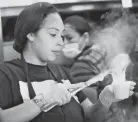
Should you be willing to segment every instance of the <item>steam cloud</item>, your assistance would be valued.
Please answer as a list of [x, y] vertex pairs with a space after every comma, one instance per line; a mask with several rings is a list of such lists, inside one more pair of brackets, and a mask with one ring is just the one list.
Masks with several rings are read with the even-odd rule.
[[[91, 36], [91, 41], [96, 44], [98, 44], [105, 48], [107, 52], [106, 63], [108, 63], [104, 65], [106, 65], [110, 64], [110, 62], [116, 55], [121, 53], [125, 53], [129, 54], [137, 48], [138, 40], [138, 21], [135, 15], [127, 10], [123, 10], [115, 9], [117, 10], [112, 10], [112, 11], [103, 15], [102, 18], [104, 21], [101, 26], [101, 27], [96, 30]], [[132, 104], [132, 98], [128, 98], [130, 99], [125, 100], [125, 102], [121, 104], [125, 111], [125, 116], [127, 116], [126, 118], [125, 118], [120, 106], [118, 106], [119, 104], [115, 107], [117, 111], [114, 117], [109, 117], [109, 118], [107, 122], [126, 122], [126, 119], [127, 117], [128, 119], [128, 121], [127, 122], [134, 122], [138, 121], [138, 105], [134, 106]]]
[[92, 34], [91, 39], [95, 44], [98, 44], [105, 48], [107, 52], [107, 55], [106, 60], [109, 62], [115, 56], [120, 53], [128, 53], [128, 54], [132, 52], [136, 45], [138, 34], [138, 21], [135, 15], [130, 12], [127, 10], [121, 10], [115, 9], [117, 10], [112, 10], [111, 12], [107, 13], [102, 16], [102, 19], [104, 19], [104, 21], [102, 24], [101, 28], [96, 30], [96, 31]]

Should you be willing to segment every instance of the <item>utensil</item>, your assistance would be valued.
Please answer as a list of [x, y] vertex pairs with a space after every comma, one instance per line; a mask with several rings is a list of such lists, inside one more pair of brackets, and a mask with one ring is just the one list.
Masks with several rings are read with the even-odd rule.
[[[75, 96], [75, 94], [87, 87], [93, 84], [94, 84], [99, 81], [103, 81], [104, 77], [109, 74], [111, 74], [111, 70], [106, 70], [108, 71], [105, 71], [97, 75], [89, 80], [85, 82], [83, 82], [84, 84], [84, 86], [80, 88], [75, 89], [71, 89], [68, 91], [70, 91], [72, 96]], [[46, 112], [50, 110], [54, 107], [58, 105], [57, 101], [56, 103], [51, 104], [47, 104], [45, 107], [44, 113], [45, 112]]]

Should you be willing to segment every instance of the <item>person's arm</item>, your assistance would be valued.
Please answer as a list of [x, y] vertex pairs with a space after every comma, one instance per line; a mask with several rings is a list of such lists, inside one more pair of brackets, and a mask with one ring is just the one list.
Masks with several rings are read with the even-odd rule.
[[[99, 73], [98, 69], [91, 63], [87, 61], [81, 60], [79, 60], [75, 62], [71, 68], [70, 73], [71, 77], [72, 75], [73, 83], [84, 82], [90, 79]], [[97, 94], [96, 87], [88, 87], [82, 90], [87, 97], [94, 103], [96, 102], [97, 98]]]
[[100, 71], [104, 68], [105, 68], [106, 61], [105, 63], [105, 61], [107, 53], [105, 49], [99, 45], [94, 45], [96, 44], [92, 45], [91, 47], [85, 49], [78, 58], [77, 60], [83, 60], [89, 62], [94, 66], [96, 66], [96, 68]]
[[73, 78], [73, 82], [76, 83], [80, 82], [84, 82], [90, 79], [96, 75], [100, 73], [98, 69], [94, 63], [93, 65], [90, 61], [82, 60], [76, 60], [72, 66], [70, 70], [70, 74]]
[[2, 70], [5, 69], [0, 67], [0, 109], [1, 107], [0, 112], [0, 120], [1, 120], [0, 122], [27, 122], [31, 120], [37, 116], [41, 111], [39, 107], [31, 100], [25, 103], [23, 103], [19, 105], [12, 107], [8, 107], [11, 106], [13, 101], [12, 100], [12, 96], [13, 96], [11, 91], [12, 91], [10, 78], [9, 75], [5, 74], [7, 73], [6, 71], [8, 70]]
[[33, 101], [34, 100], [30, 100], [26, 102], [17, 106], [7, 109], [4, 110], [0, 109], [0, 122], [28, 122], [34, 118], [41, 113], [41, 111], [40, 107], [37, 106]]
[[[95, 122], [98, 122], [93, 120], [103, 120], [105, 118], [104, 114], [106, 114], [107, 114], [108, 110], [108, 108], [107, 108], [101, 104], [101, 103], [98, 99], [97, 101], [94, 105], [86, 96], [87, 95], [83, 95], [85, 94], [81, 91], [82, 92], [77, 93], [77, 96], [82, 107], [84, 111], [86, 119], [91, 120]], [[70, 79], [71, 83], [74, 83], [72, 84], [80, 82], [78, 79], [76, 80], [75, 81], [73, 75], [72, 77], [72, 72], [69, 73], [68, 71], [69, 76], [70, 74]], [[79, 67], [83, 65], [76, 65], [75, 67], [77, 66], [78, 68], [79, 69], [83, 68], [84, 67]], [[90, 69], [87, 67], [87, 69], [84, 68], [84, 70], [86, 70]], [[76, 73], [79, 73], [80, 70], [77, 70], [78, 72]], [[97, 115], [100, 116], [102, 116], [97, 118]], [[81, 78], [82, 82], [84, 82], [83, 78], [82, 80]], [[89, 79], [87, 75], [86, 79], [87, 78]], [[106, 113], [103, 114], [103, 112], [104, 112]], [[87, 64], [85, 65], [89, 66]], [[91, 72], [93, 71], [88, 71]], [[79, 74], [78, 77], [79, 79]], [[102, 121], [97, 121], [100, 122]], [[74, 75], [74, 72], [73, 73]], [[90, 74], [89, 75], [90, 77]], [[92, 78], [92, 75], [91, 76]]]

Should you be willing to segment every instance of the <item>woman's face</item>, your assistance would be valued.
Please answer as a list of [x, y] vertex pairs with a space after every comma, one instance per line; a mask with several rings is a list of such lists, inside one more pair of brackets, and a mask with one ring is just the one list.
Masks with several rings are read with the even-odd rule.
[[64, 35], [64, 44], [77, 43], [79, 42], [81, 36], [80, 35], [75, 29], [74, 27], [69, 24], [65, 24]]
[[79, 55], [86, 46], [89, 41], [89, 36], [88, 32], [86, 32], [83, 34], [82, 35], [78, 32], [77, 32], [73, 26], [69, 24], [65, 24], [65, 28], [63, 33], [64, 35], [64, 46], [63, 51], [62, 49], [64, 55], [69, 58], [74, 58]]
[[41, 62], [45, 62], [52, 61], [56, 59], [56, 55], [59, 55], [62, 47], [63, 45], [62, 32], [64, 28], [64, 26], [61, 18], [58, 13], [52, 13], [48, 15], [43, 21], [41, 25], [39, 30], [38, 31], [35, 35], [35, 40], [33, 42], [32, 47], [35, 52], [37, 57], [38, 57]]

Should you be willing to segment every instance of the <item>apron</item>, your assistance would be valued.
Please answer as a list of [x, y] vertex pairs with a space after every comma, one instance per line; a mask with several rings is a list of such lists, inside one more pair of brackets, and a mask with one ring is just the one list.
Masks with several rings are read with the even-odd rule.
[[[49, 111], [45, 113], [46, 112], [43, 112], [31, 121], [29, 122], [84, 122], [85, 118], [84, 113], [82, 107], [81, 108], [80, 103], [79, 105], [73, 97], [70, 102], [65, 105], [61, 106], [57, 106], [52, 109]], [[33, 99], [36, 95], [31, 82], [30, 78], [28, 74], [28, 67], [26, 62], [22, 54], [21, 56], [21, 60], [24, 67], [24, 74], [25, 72], [28, 87], [29, 95], [30, 99]], [[55, 68], [51, 66], [53, 65], [47, 65], [49, 70], [53, 76], [56, 80], [57, 82], [61, 83], [61, 79], [64, 77], [63, 74], [70, 80], [70, 77], [67, 72], [63, 71], [59, 69], [55, 69]], [[60, 75], [59, 75], [55, 72], [60, 72]]]

